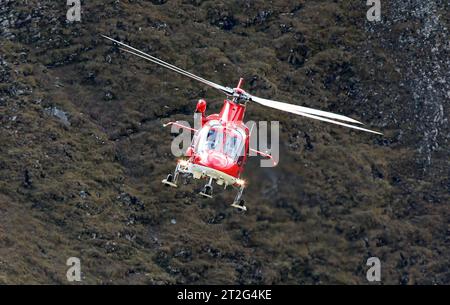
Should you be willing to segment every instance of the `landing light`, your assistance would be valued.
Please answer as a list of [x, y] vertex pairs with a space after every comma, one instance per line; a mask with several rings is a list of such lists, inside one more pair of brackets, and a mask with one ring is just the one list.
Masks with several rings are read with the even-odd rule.
[[237, 179], [236, 182], [238, 185], [243, 186], [245, 185], [245, 180], [239, 179]]
[[179, 161], [178, 159], [178, 164], [183, 167], [187, 167], [189, 165], [189, 161], [181, 159]]

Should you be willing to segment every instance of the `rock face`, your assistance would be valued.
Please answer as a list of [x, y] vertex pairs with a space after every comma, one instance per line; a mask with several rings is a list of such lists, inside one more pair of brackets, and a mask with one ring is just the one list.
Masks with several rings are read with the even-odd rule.
[[449, 128], [448, 121], [448, 112], [445, 114], [445, 109], [448, 105], [450, 86], [448, 82], [450, 74], [450, 62], [449, 55], [450, 47], [448, 31], [448, 4], [443, 1], [394, 1], [386, 5], [386, 13], [385, 22], [378, 25], [368, 24], [367, 30], [370, 34], [369, 39], [377, 41], [383, 48], [392, 52], [394, 70], [400, 74], [399, 85], [408, 89], [409, 98], [405, 100], [404, 106], [411, 111], [411, 129], [422, 135], [421, 140], [416, 142], [418, 154], [417, 161], [422, 167], [424, 171], [433, 164], [433, 153], [448, 143]]
[[[448, 1], [383, 1], [381, 22], [371, 24], [365, 17], [368, 7], [357, 1], [237, 1], [87, 1], [82, 4], [82, 22], [67, 22], [65, 1], [0, 1], [0, 283], [66, 283], [66, 259], [75, 256], [81, 259], [84, 283], [191, 284], [233, 284], [366, 283], [366, 260], [374, 255], [381, 260], [383, 284], [449, 284], [450, 244], [449, 112], [450, 90]], [[260, 168], [256, 157], [249, 161], [244, 177], [250, 183], [245, 196], [250, 211], [246, 214], [235, 213], [229, 206], [235, 194], [215, 188], [215, 199], [201, 200], [196, 193], [202, 184], [185, 184], [176, 190], [163, 188], [160, 181], [176, 164], [169, 150], [173, 136], [160, 125], [168, 120], [192, 120], [195, 101], [204, 97], [209, 103], [207, 112], [218, 111], [223, 96], [198, 84], [125, 54], [100, 37], [101, 33], [120, 39], [212, 81], [232, 87], [241, 76], [248, 80], [244, 87], [257, 95], [353, 116], [386, 135], [380, 138], [250, 105], [247, 120], [280, 120], [281, 159], [277, 168]]]

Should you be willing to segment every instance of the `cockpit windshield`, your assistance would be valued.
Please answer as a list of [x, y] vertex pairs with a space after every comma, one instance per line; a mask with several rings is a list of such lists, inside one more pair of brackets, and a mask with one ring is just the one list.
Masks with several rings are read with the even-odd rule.
[[243, 154], [244, 142], [244, 131], [238, 127], [226, 127], [218, 122], [212, 122], [209, 126], [205, 126], [199, 133], [197, 137], [196, 150], [200, 154], [211, 150], [223, 153], [225, 155], [235, 161]]

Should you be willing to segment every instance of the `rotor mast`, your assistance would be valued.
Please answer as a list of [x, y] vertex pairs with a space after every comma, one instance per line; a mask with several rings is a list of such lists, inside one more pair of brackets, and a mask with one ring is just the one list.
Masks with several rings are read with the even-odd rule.
[[242, 104], [242, 101], [244, 106], [246, 105], [247, 101], [249, 101], [249, 97], [247, 93], [241, 88], [243, 86], [244, 82], [244, 78], [241, 77], [239, 80], [237, 87], [233, 89], [233, 99], [232, 101], [237, 104]]

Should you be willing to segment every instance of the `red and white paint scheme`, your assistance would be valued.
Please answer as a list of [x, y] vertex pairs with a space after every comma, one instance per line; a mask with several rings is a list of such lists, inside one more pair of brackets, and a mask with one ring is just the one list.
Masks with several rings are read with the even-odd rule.
[[221, 91], [227, 96], [219, 114], [206, 115], [207, 102], [202, 99], [198, 101], [195, 111], [201, 114], [201, 127], [197, 130], [190, 128], [176, 122], [170, 122], [164, 126], [174, 125], [194, 131], [194, 136], [191, 144], [186, 153], [187, 159], [178, 160], [174, 173], [169, 175], [161, 182], [169, 186], [176, 187], [180, 176], [192, 177], [196, 179], [207, 179], [208, 181], [200, 193], [202, 196], [211, 198], [213, 190], [212, 182], [225, 187], [232, 186], [238, 190], [232, 206], [242, 210], [247, 210], [242, 195], [246, 184], [241, 178], [248, 155], [250, 150], [268, 158], [272, 158], [270, 154], [258, 151], [249, 147], [249, 128], [243, 123], [247, 102], [253, 102], [268, 107], [292, 113], [298, 115], [376, 134], [381, 133], [350, 124], [362, 124], [361, 122], [345, 116], [301, 106], [265, 99], [251, 95], [242, 89], [243, 81], [241, 77], [236, 88], [225, 87], [202, 78], [168, 63], [112, 38], [102, 35], [104, 37], [123, 47], [121, 50], [157, 64], [178, 73]]
[[[191, 176], [195, 179], [209, 179], [209, 182], [204, 187], [200, 194], [205, 197], [212, 198], [212, 183], [215, 179], [216, 184], [226, 187], [231, 185], [239, 191], [234, 201], [233, 206], [246, 211], [245, 203], [241, 198], [246, 183], [240, 177], [243, 171], [250, 149], [259, 154], [271, 158], [271, 155], [249, 148], [249, 128], [243, 123], [246, 107], [245, 103], [240, 103], [234, 99], [225, 99], [220, 113], [216, 114], [206, 115], [207, 102], [203, 99], [198, 101], [195, 112], [201, 114], [201, 127], [197, 130], [190, 128], [194, 133], [194, 137], [190, 147], [186, 151], [187, 160], [179, 160], [175, 172], [162, 181], [164, 184], [177, 187], [177, 182], [179, 175], [187, 175]], [[188, 128], [176, 122], [171, 122], [164, 125], [176, 125], [182, 128]], [[240, 86], [244, 83], [241, 77], [238, 86], [233, 90], [240, 91]]]

